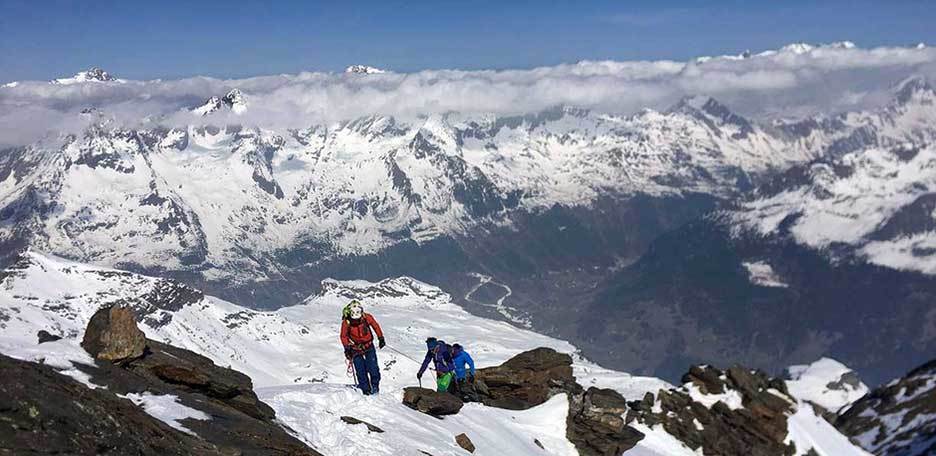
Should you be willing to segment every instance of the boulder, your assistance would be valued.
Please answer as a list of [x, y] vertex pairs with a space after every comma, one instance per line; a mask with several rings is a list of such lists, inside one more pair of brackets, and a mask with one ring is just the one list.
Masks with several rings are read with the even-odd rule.
[[144, 334], [137, 326], [135, 317], [131, 310], [123, 307], [113, 306], [99, 309], [92, 317], [80, 345], [96, 359], [105, 361], [120, 362], [142, 356], [146, 346], [146, 339]]
[[364, 424], [369, 431], [379, 433], [384, 433], [384, 430], [374, 425], [362, 420], [349, 416], [341, 416], [340, 419], [347, 424], [355, 425]]
[[552, 349], [542, 347], [519, 354], [497, 367], [479, 369], [476, 374], [476, 391], [485, 405], [514, 410], [523, 410], [540, 405], [556, 394], [568, 391], [576, 384], [572, 371], [572, 359], [570, 355], [559, 353]]
[[44, 330], [41, 330], [37, 332], [38, 344], [43, 344], [43, 343], [56, 341], [62, 339], [62, 336], [54, 335]]
[[624, 397], [613, 390], [592, 387], [582, 394], [571, 396], [569, 413], [567, 417], [567, 437], [576, 447], [580, 455], [591, 456], [619, 455], [635, 446], [645, 435], [628, 425], [629, 421], [625, 417], [628, 411], [628, 405]]
[[404, 391], [403, 404], [413, 409], [436, 417], [457, 414], [464, 404], [461, 400], [453, 395], [446, 393], [440, 393], [429, 389], [418, 387], [406, 387]]
[[458, 445], [470, 453], [474, 453], [475, 449], [476, 449], [473, 443], [470, 439], [465, 433], [461, 433], [455, 437], [455, 440]]

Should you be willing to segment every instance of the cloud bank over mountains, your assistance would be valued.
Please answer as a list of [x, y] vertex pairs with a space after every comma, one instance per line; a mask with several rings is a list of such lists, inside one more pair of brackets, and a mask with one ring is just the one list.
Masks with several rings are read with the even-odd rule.
[[[77, 131], [101, 116], [126, 127], [145, 127], [235, 123], [268, 128], [296, 128], [372, 115], [407, 117], [455, 112], [507, 115], [535, 112], [558, 105], [567, 105], [626, 115], [645, 108], [664, 109], [686, 95], [711, 95], [751, 118], [794, 117], [880, 105], [891, 97], [891, 88], [903, 78], [917, 75], [936, 80], [936, 49], [924, 46], [863, 49], [846, 42], [823, 45], [792, 44], [778, 50], [734, 56], [703, 57], [687, 61], [590, 61], [524, 70], [483, 71], [429, 70], [409, 74], [391, 72], [372, 74], [310, 72], [229, 80], [198, 77], [176, 80], [87, 82], [57, 85], [46, 81], [24, 81], [0, 86], [0, 145], [17, 145], [32, 142], [46, 134]], [[202, 118], [188, 111], [213, 96], [221, 96], [237, 87], [249, 100], [250, 108], [239, 114], [225, 110]]]

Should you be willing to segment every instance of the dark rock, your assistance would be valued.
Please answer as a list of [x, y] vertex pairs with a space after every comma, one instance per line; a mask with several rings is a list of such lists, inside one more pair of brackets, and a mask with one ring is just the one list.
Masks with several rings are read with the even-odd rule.
[[[661, 390], [658, 395], [659, 412], [654, 413], [652, 403], [647, 407], [644, 401], [628, 404], [631, 410], [628, 415], [649, 426], [661, 424], [665, 430], [693, 450], [701, 448], [705, 455], [735, 455], [766, 456], [791, 455], [795, 453], [795, 446], [786, 443], [788, 429], [786, 416], [793, 411], [794, 402], [786, 391], [785, 384], [780, 380], [768, 377], [763, 372], [736, 366], [724, 371], [708, 366], [694, 366], [684, 377], [687, 386], [666, 390]], [[696, 388], [705, 394], [737, 393], [741, 398], [742, 407], [733, 409], [720, 400], [710, 407], [693, 400], [686, 387]]]
[[543, 444], [537, 439], [534, 439], [534, 444], [535, 444], [540, 448], [544, 450], [545, 450], [545, 448]]
[[500, 366], [480, 369], [476, 373], [476, 391], [485, 405], [515, 410], [522, 410], [537, 406], [545, 402], [555, 394], [567, 391], [576, 383], [571, 369], [572, 359], [568, 354], [562, 354], [548, 348], [538, 348], [517, 355]]
[[406, 387], [404, 391], [403, 404], [411, 408], [436, 417], [457, 414], [464, 404], [461, 400], [453, 395], [446, 393], [440, 393], [429, 389], [417, 387]]
[[458, 445], [470, 453], [474, 453], [475, 449], [476, 449], [473, 443], [470, 439], [465, 433], [461, 433], [455, 437], [455, 440]]
[[48, 366], [17, 360], [0, 355], [0, 423], [0, 454], [112, 454], [167, 455], [215, 455], [230, 454], [218, 446], [172, 428], [148, 415], [144, 410], [104, 389], [92, 389], [56, 372]]
[[62, 339], [62, 336], [54, 335], [44, 330], [40, 330], [37, 334], [38, 344], [60, 340]]
[[217, 366], [207, 358], [192, 352], [148, 339], [148, 349], [145, 356], [129, 363], [126, 369], [148, 378], [154, 378], [188, 392], [201, 394], [221, 402], [230, 407], [259, 420], [270, 421], [275, 417], [275, 412], [258, 398], [253, 390], [252, 382], [248, 376], [234, 370]]
[[629, 426], [625, 416], [628, 410], [626, 400], [614, 390], [591, 387], [582, 395], [571, 396], [569, 413], [567, 419], [567, 437], [576, 447], [580, 455], [591, 456], [619, 455], [632, 448], [644, 437], [642, 433]]
[[[628, 425], [628, 406], [626, 401], [618, 392], [608, 389], [591, 388], [586, 391], [577, 383], [572, 373], [572, 359], [570, 355], [560, 353], [548, 348], [538, 348], [517, 355], [497, 367], [478, 369], [476, 375], [475, 390], [485, 405], [514, 410], [522, 410], [540, 405], [556, 394], [566, 394], [569, 400], [569, 411], [567, 417], [567, 436], [581, 455], [617, 455], [633, 447], [643, 438], [643, 434]], [[652, 409], [652, 394], [647, 410]]]
[[340, 419], [344, 422], [349, 424], [354, 425], [362, 424], [366, 426], [369, 431], [379, 433], [384, 433], [384, 430], [374, 425], [362, 420], [353, 417], [347, 416], [341, 416]]
[[692, 383], [699, 387], [700, 391], [706, 394], [719, 394], [724, 393], [724, 380], [720, 379], [721, 372], [716, 369], [711, 368], [707, 366], [701, 366], [697, 365], [691, 367], [688, 373], [683, 376], [682, 383]]
[[112, 306], [100, 309], [92, 316], [81, 343], [82, 347], [98, 360], [119, 362], [142, 356], [146, 345], [145, 335], [137, 326], [134, 314], [128, 308]]

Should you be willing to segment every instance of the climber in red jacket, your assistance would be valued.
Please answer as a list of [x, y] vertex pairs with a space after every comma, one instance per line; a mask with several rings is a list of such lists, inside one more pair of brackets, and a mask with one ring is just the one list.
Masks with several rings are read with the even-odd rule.
[[365, 395], [375, 394], [379, 393], [380, 371], [376, 351], [374, 346], [372, 330], [376, 332], [379, 348], [384, 348], [386, 344], [381, 328], [372, 315], [364, 312], [363, 307], [360, 302], [354, 300], [344, 308], [340, 334], [340, 338], [347, 359], [351, 360], [357, 377], [358, 386]]

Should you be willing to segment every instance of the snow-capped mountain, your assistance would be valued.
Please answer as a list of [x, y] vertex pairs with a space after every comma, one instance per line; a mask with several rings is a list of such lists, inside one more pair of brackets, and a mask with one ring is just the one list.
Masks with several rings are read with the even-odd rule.
[[191, 109], [191, 113], [201, 116], [205, 116], [223, 109], [228, 109], [235, 114], [241, 114], [245, 112], [248, 106], [245, 95], [237, 88], [231, 90], [222, 97], [213, 96], [209, 98], [201, 105]]
[[[620, 117], [566, 108], [523, 117], [436, 115], [411, 122], [381, 116], [284, 132], [232, 126], [161, 130], [129, 130], [96, 123], [82, 135], [59, 138], [13, 150], [0, 159], [0, 196], [6, 220], [15, 220], [2, 232], [5, 240], [30, 231], [33, 245], [55, 253], [102, 264], [173, 270], [198, 269], [211, 278], [229, 277], [246, 282], [276, 274], [269, 258], [309, 241], [326, 246], [320, 256], [374, 253], [404, 240], [426, 241], [444, 235], [464, 234], [483, 220], [503, 221], [510, 210], [539, 211], [557, 204], [586, 206], [603, 196], [709, 194], [726, 197], [738, 193], [738, 182], [750, 182], [769, 169], [812, 159], [812, 152], [780, 153], [784, 143], [711, 101], [708, 105], [730, 120], [713, 120], [710, 113], [646, 112], [636, 116]], [[246, 106], [243, 95], [235, 89], [222, 98], [210, 100], [194, 112], [204, 115], [226, 106], [236, 113]], [[733, 121], [749, 125], [740, 137]], [[238, 252], [251, 251], [249, 260]]]
[[66, 85], [89, 82], [124, 82], [123, 80], [119, 79], [100, 68], [96, 67], [93, 67], [89, 69], [78, 73], [71, 77], [54, 79], [50, 82], [54, 84]]
[[828, 153], [821, 159], [791, 169], [763, 188], [733, 216], [739, 232], [747, 228], [760, 235], [787, 235], [801, 243], [821, 250], [834, 246], [847, 246], [869, 262], [893, 268], [932, 273], [936, 272], [936, 256], [931, 255], [936, 244], [932, 229], [936, 226], [931, 203], [936, 176], [928, 171], [936, 159], [932, 123], [928, 119], [936, 100], [936, 91], [923, 79], [913, 78], [900, 85], [893, 103], [874, 113], [844, 115], [822, 125], [813, 125], [808, 138], [827, 145]]
[[[420, 450], [438, 454], [459, 454], [450, 437], [462, 431], [472, 436], [480, 454], [578, 454], [574, 446], [565, 438], [568, 403], [562, 394], [526, 411], [501, 410], [474, 403], [467, 404], [459, 414], [439, 420], [401, 405], [402, 388], [416, 382], [412, 378], [424, 349], [423, 341], [429, 334], [464, 344], [480, 367], [494, 365], [525, 349], [542, 346], [574, 354], [575, 346], [500, 322], [473, 316], [451, 302], [451, 297], [436, 287], [408, 278], [389, 279], [379, 283], [359, 281], [326, 281], [320, 294], [274, 312], [258, 312], [217, 299], [172, 281], [76, 263], [31, 252], [4, 273], [0, 290], [0, 352], [23, 360], [40, 360], [90, 386], [95, 384], [77, 365], [94, 363], [78, 344], [90, 316], [100, 307], [114, 304], [133, 308], [147, 337], [204, 354], [220, 366], [229, 366], [250, 376], [261, 398], [276, 410], [278, 418], [309, 444], [327, 454], [402, 454]], [[709, 442], [704, 426], [722, 427], [722, 414], [744, 416], [757, 397], [785, 410], [770, 418], [778, 444], [798, 454], [866, 455], [788, 393], [739, 383], [743, 372], [732, 370], [721, 380], [704, 377], [705, 382], [723, 382], [724, 390], [705, 389], [695, 377], [678, 389], [661, 380], [606, 370], [576, 355], [572, 368], [577, 381], [585, 387], [611, 388], [632, 401], [643, 416], [632, 422], [643, 436], [630, 454], [653, 456], [690, 456]], [[348, 386], [347, 369], [337, 339], [341, 308], [351, 299], [360, 299], [379, 320], [390, 347], [380, 352], [383, 377], [380, 396], [366, 397]], [[654, 418], [671, 398], [684, 396], [697, 403], [692, 410], [712, 418], [685, 430]], [[348, 427], [341, 416], [361, 417], [387, 431], [381, 434]], [[35, 336], [41, 329], [64, 339], [36, 345]], [[165, 410], [160, 419], [172, 419], [174, 411]], [[731, 439], [748, 439], [743, 431]]]
[[360, 74], [380, 74], [388, 72], [382, 69], [370, 66], [364, 65], [357, 64], [349, 66], [345, 69], [345, 73]]

